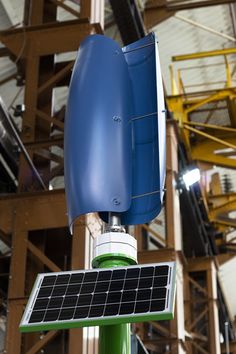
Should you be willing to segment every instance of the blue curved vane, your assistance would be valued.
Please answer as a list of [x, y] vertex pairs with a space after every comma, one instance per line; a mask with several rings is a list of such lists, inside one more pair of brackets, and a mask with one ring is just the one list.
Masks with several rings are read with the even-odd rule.
[[112, 40], [104, 36], [96, 35], [89, 36], [82, 42], [73, 71], [69, 92], [66, 116], [65, 139], [65, 183], [70, 226], [79, 215], [91, 212], [99, 212], [103, 220], [107, 221], [109, 212], [120, 212], [123, 224], [136, 224], [148, 222], [160, 212], [163, 195], [165, 172], [165, 122], [164, 99], [159, 60], [156, 39], [154, 34], [150, 34], [144, 38], [122, 49]]

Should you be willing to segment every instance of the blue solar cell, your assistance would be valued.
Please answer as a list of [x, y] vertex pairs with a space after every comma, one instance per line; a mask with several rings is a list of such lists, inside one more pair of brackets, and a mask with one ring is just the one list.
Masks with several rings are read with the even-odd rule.
[[[135, 316], [155, 313], [164, 311], [170, 301], [170, 292], [168, 280], [174, 272], [170, 266], [134, 266], [130, 267], [115, 268], [110, 270], [100, 269], [93, 271], [74, 272], [70, 273], [58, 274], [55, 279], [48, 275], [43, 275], [39, 287], [37, 284], [34, 298], [27, 319], [29, 326], [45, 325], [55, 323], [59, 324], [68, 321], [82, 321], [90, 319], [94, 320], [116, 318], [116, 316], [128, 316], [127, 320], [131, 319], [130, 315]], [[76, 283], [81, 280], [83, 278], [83, 283]], [[92, 278], [97, 280], [92, 282]]]

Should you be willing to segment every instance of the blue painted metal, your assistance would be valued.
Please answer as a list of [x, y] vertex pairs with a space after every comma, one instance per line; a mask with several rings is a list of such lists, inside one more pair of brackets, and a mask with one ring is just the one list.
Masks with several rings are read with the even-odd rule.
[[165, 175], [165, 141], [166, 137], [165, 124], [165, 111], [163, 90], [157, 46], [156, 36], [152, 33], [151, 34], [132, 44], [123, 48], [128, 66], [130, 76], [132, 83], [134, 102], [134, 112], [133, 117], [148, 116], [141, 119], [134, 119], [132, 124], [133, 128], [132, 193], [132, 202], [131, 207], [122, 216], [122, 224], [139, 224], [148, 222], [154, 218], [160, 212], [162, 203]]
[[65, 136], [65, 183], [70, 226], [79, 215], [91, 212], [98, 211], [103, 219], [107, 220], [109, 212], [120, 212], [122, 224], [136, 224], [148, 222], [160, 212], [163, 193], [165, 170], [165, 124], [164, 99], [156, 39], [154, 34], [150, 34], [144, 38], [122, 49], [112, 40], [104, 36], [97, 35], [89, 36], [81, 45], [72, 75], [67, 106]]
[[70, 226], [79, 215], [95, 211], [104, 211], [123, 212], [129, 208], [131, 203], [131, 177], [132, 167], [130, 163], [131, 159], [131, 126], [129, 119], [133, 112], [132, 90], [127, 66], [124, 55], [121, 49], [113, 40], [101, 35], [88, 36], [81, 44], [72, 75], [67, 106], [65, 134], [65, 183]]

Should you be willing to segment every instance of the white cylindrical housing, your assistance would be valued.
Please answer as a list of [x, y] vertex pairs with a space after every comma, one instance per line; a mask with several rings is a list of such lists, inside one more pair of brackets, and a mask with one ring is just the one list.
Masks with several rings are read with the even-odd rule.
[[126, 233], [120, 232], [108, 232], [97, 236], [94, 240], [94, 258], [108, 254], [116, 254], [123, 255], [129, 257], [133, 259], [137, 262], [137, 243], [136, 239], [132, 236]]

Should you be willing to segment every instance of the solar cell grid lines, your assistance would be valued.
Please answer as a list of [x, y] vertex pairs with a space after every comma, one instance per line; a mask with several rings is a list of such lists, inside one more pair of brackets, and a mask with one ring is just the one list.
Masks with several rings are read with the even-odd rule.
[[20, 328], [23, 332], [39, 330], [55, 329], [111, 324], [116, 323], [135, 322], [153, 319], [168, 319], [172, 318], [173, 310], [175, 283], [175, 262], [105, 269], [88, 270], [56, 273], [40, 274], [37, 279], [22, 320]]

